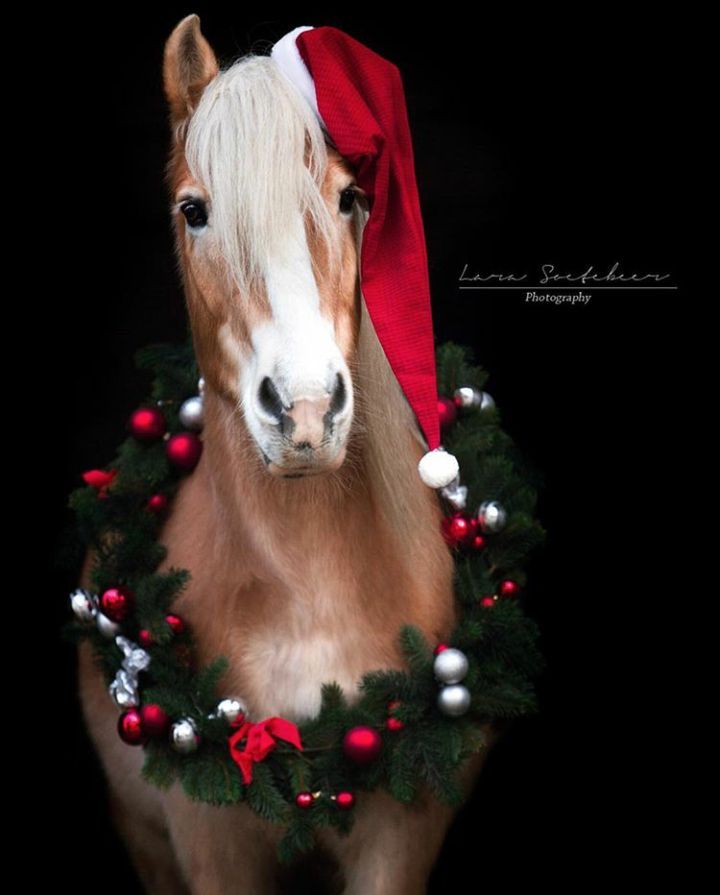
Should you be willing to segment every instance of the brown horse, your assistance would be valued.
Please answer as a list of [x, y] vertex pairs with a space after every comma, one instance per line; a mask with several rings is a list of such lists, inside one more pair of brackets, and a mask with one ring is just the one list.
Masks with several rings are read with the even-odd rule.
[[[246, 56], [222, 72], [193, 15], [177, 25], [165, 47], [164, 77], [173, 135], [168, 177], [180, 260], [198, 364], [205, 379], [204, 453], [197, 470], [183, 482], [161, 537], [169, 552], [164, 565], [190, 569], [192, 582], [175, 607], [195, 630], [201, 661], [224, 655], [231, 661], [222, 692], [241, 696], [254, 719], [277, 715], [299, 722], [318, 713], [322, 683], [336, 680], [352, 700], [363, 674], [373, 669], [404, 667], [396, 637], [403, 623], [416, 624], [432, 642], [447, 638], [455, 623], [451, 555], [440, 534], [441, 509], [436, 493], [418, 480], [417, 463], [427, 447], [376, 336], [358, 284], [358, 253], [366, 211], [349, 165], [325, 142], [317, 121], [281, 77], [271, 57]], [[178, 787], [162, 793], [141, 778], [142, 751], [128, 748], [116, 737], [116, 709], [85, 645], [80, 651], [80, 686], [85, 719], [108, 776], [114, 817], [148, 893], [218, 895], [239, 891], [260, 895], [278, 891], [276, 845], [283, 831], [259, 818], [247, 806], [215, 807], [190, 801]], [[327, 829], [318, 834], [318, 853], [333, 863], [338, 890], [355, 895], [422, 893], [454, 812], [425, 790], [419, 803], [406, 807], [382, 791], [358, 794], [355, 824], [349, 838]], [[468, 793], [487, 752], [482, 750], [462, 770]], [[488, 727], [488, 745], [497, 734]]]

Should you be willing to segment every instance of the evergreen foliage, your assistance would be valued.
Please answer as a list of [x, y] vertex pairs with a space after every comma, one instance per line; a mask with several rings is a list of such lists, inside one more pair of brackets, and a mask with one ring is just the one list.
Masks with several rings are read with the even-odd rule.
[[[353, 812], [340, 810], [329, 796], [343, 790], [362, 793], [383, 786], [395, 799], [408, 804], [429, 793], [453, 806], [462, 802], [456, 772], [465, 759], [484, 745], [480, 725], [533, 713], [538, 709], [534, 681], [543, 668], [538, 629], [515, 596], [484, 607], [479, 599], [496, 593], [499, 582], [507, 577], [524, 584], [523, 562], [543, 538], [544, 531], [533, 515], [537, 495], [512, 441], [501, 427], [497, 409], [462, 412], [443, 443], [457, 458], [474, 507], [484, 500], [499, 500], [508, 512], [507, 526], [489, 538], [484, 552], [456, 555], [455, 586], [461, 618], [448, 643], [466, 652], [471, 666], [464, 683], [472, 693], [471, 711], [459, 718], [445, 717], [436, 706], [438, 684], [433, 675], [433, 646], [410, 624], [397, 633], [407, 663], [405, 670], [372, 670], [361, 681], [359, 700], [350, 705], [336, 682], [325, 683], [319, 716], [300, 725], [303, 752], [282, 741], [263, 762], [255, 764], [252, 784], [245, 785], [227, 747], [228, 726], [211, 714], [221, 696], [216, 685], [227, 665], [223, 658], [198, 671], [182, 658], [192, 654], [192, 632], [174, 636], [163, 619], [190, 577], [185, 570], [156, 571], [166, 552], [159, 540], [163, 519], [145, 510], [149, 494], [160, 492], [172, 498], [180, 480], [166, 459], [162, 442], [147, 445], [128, 437], [108, 468], [119, 470], [105, 500], [90, 486], [77, 489], [70, 498], [81, 540], [95, 555], [91, 585], [98, 592], [123, 583], [136, 593], [136, 611], [122, 631], [133, 640], [141, 628], [149, 629], [155, 641], [150, 668], [141, 677], [143, 703], [157, 702], [172, 718], [191, 717], [203, 740], [194, 754], [177, 755], [165, 741], [150, 741], [145, 747], [144, 778], [165, 789], [178, 781], [189, 797], [219, 806], [244, 801], [264, 819], [286, 826], [279, 852], [284, 861], [312, 847], [316, 828], [333, 825], [343, 835], [351, 829]], [[154, 345], [138, 353], [137, 364], [153, 374], [151, 402], [161, 402], [171, 432], [180, 430], [177, 412], [183, 400], [195, 393], [198, 374], [190, 344], [182, 346]], [[449, 342], [436, 349], [439, 394], [450, 395], [460, 386], [484, 387], [488, 375], [473, 363], [469, 349]], [[380, 730], [384, 745], [379, 759], [367, 766], [352, 765], [342, 751], [342, 739], [348, 728], [365, 724]], [[114, 641], [102, 638], [94, 628], [72, 622], [67, 633], [74, 638], [89, 637], [108, 683], [119, 667], [122, 656]], [[393, 714], [406, 724], [401, 731], [385, 730], [390, 701], [401, 702]], [[322, 793], [310, 809], [295, 806], [296, 794], [305, 791]]]

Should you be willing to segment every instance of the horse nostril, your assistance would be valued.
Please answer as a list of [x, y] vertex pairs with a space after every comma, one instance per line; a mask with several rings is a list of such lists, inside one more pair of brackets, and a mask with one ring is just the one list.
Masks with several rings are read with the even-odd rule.
[[340, 412], [346, 403], [347, 397], [347, 392], [343, 376], [338, 372], [336, 379], [336, 384], [331, 399], [328, 412], [331, 418]]
[[277, 390], [272, 381], [269, 377], [264, 377], [260, 385], [258, 394], [260, 406], [270, 415], [276, 418], [278, 422], [281, 420], [284, 409], [284, 406]]

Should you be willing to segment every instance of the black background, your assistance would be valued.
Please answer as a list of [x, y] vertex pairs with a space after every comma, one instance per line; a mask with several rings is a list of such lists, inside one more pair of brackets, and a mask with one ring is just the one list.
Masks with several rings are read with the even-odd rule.
[[167, 134], [160, 75], [163, 43], [177, 20], [191, 11], [201, 13], [204, 31], [223, 63], [251, 48], [263, 49], [296, 24], [334, 24], [398, 64], [404, 75], [430, 259], [436, 337], [470, 344], [486, 369], [507, 428], [546, 480], [539, 514], [549, 533], [547, 546], [533, 561], [526, 608], [541, 624], [549, 669], [540, 684], [541, 715], [518, 723], [491, 755], [472, 801], [458, 818], [435, 871], [431, 892], [451, 892], [468, 873], [471, 885], [582, 884], [616, 877], [622, 861], [639, 867], [662, 813], [663, 758], [654, 741], [672, 685], [662, 672], [671, 594], [650, 589], [648, 570], [667, 543], [657, 529], [650, 470], [655, 456], [654, 432], [667, 374], [667, 347], [684, 294], [680, 292], [594, 292], [589, 306], [526, 305], [523, 292], [460, 292], [456, 282], [464, 263], [485, 271], [530, 271], [547, 262], [573, 271], [620, 262], [628, 272], [668, 272], [680, 283], [677, 255], [678, 144], [677, 29], [659, 18], [632, 21], [606, 8], [602, 18], [475, 12], [390, 24], [373, 10], [345, 16], [308, 6], [291, 18], [270, 18], [265, 11], [218, 4], [94, 11], [90, 21], [67, 14], [47, 22], [46, 38], [58, 78], [41, 113], [51, 136], [43, 163], [50, 233], [31, 278], [45, 291], [39, 357], [47, 369], [44, 431], [51, 433], [42, 478], [41, 530], [47, 563], [41, 633], [49, 664], [37, 686], [52, 680], [52, 745], [45, 728], [41, 785], [60, 858], [52, 867], [55, 880], [74, 881], [76, 892], [96, 890], [99, 871], [104, 893], [139, 891], [107, 820], [102, 778], [81, 726], [75, 691], [74, 654], [58, 637], [75, 575], [51, 566], [68, 494], [83, 470], [106, 463], [146, 385], [133, 369], [132, 354], [139, 345], [182, 337], [186, 319], [176, 273], [163, 179]]

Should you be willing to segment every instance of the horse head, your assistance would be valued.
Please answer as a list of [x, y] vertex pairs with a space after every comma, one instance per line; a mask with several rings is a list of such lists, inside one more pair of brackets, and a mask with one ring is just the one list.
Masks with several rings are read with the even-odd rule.
[[345, 460], [354, 413], [353, 367], [357, 354], [362, 302], [358, 285], [358, 250], [367, 208], [349, 165], [328, 142], [314, 114], [269, 56], [245, 56], [223, 71], [200, 29], [198, 16], [189, 16], [176, 27], [165, 48], [164, 79], [174, 143], [167, 172], [178, 251], [196, 354], [206, 385], [240, 416], [268, 472], [275, 477], [297, 477], [337, 470]]

